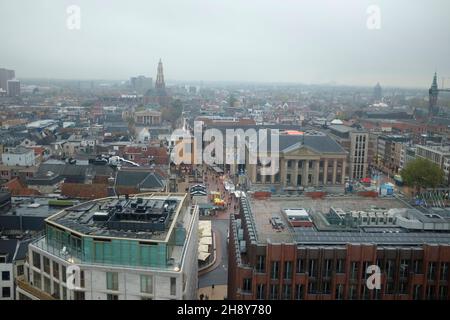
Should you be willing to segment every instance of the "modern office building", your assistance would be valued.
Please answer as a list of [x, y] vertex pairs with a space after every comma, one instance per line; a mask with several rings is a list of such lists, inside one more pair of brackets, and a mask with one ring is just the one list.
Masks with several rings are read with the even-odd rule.
[[6, 93], [7, 91], [7, 83], [9, 80], [13, 80], [15, 77], [15, 72], [16, 71], [3, 68], [0, 68], [0, 89], [3, 89]]
[[349, 165], [348, 172], [349, 178], [353, 180], [358, 180], [366, 177], [368, 173], [368, 169], [369, 147], [371, 143], [369, 139], [369, 133], [355, 128], [343, 125], [330, 125], [328, 128], [332, 138], [336, 140], [348, 153], [348, 161]]
[[[154, 193], [137, 195], [133, 197], [107, 198], [87, 202], [64, 210], [46, 219], [46, 230], [44, 235], [29, 245], [25, 276], [18, 280], [17, 299], [110, 300], [195, 299], [197, 291], [198, 208], [189, 204], [189, 196], [185, 194], [176, 194]], [[74, 267], [75, 286], [71, 286], [69, 277]]]
[[19, 97], [21, 92], [20, 83], [20, 81], [18, 80], [8, 80], [7, 83], [7, 93], [9, 97]]
[[[230, 218], [229, 238], [228, 299], [277, 299], [316, 300], [369, 299], [392, 300], [427, 299], [449, 299], [450, 231], [450, 211], [446, 209], [420, 211], [395, 198], [370, 198], [351, 196], [312, 199], [304, 197], [276, 197], [266, 200], [259, 200], [242, 197], [240, 212]], [[367, 287], [368, 269], [372, 265], [380, 267], [379, 289]], [[301, 213], [302, 221], [308, 221], [300, 226], [293, 222], [292, 212]]]

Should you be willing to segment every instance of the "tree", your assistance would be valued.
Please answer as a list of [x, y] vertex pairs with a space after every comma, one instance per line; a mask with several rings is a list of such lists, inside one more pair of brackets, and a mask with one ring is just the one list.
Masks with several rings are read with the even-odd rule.
[[228, 103], [230, 108], [234, 108], [235, 104], [237, 101], [237, 100], [233, 94], [231, 94], [229, 98]]
[[418, 192], [422, 188], [434, 188], [442, 184], [444, 180], [444, 171], [437, 165], [430, 161], [426, 159], [421, 158], [417, 158], [407, 164], [405, 168], [400, 173], [402, 178], [404, 182], [407, 186], [414, 187]]
[[170, 106], [166, 107], [164, 107], [160, 110], [162, 114], [162, 118], [163, 120], [171, 122], [174, 127], [176, 122], [181, 116], [183, 110], [183, 106], [181, 100], [177, 99], [177, 100], [173, 101]]

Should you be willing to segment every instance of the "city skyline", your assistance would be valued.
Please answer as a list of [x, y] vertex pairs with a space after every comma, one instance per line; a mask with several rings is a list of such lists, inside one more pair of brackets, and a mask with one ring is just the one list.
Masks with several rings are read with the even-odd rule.
[[[425, 88], [430, 84], [430, 74], [436, 71], [445, 78], [450, 72], [447, 61], [450, 51], [450, 46], [441, 40], [450, 29], [450, 22], [444, 17], [448, 3], [436, 0], [436, 6], [399, 1], [394, 4], [387, 1], [377, 1], [376, 5], [380, 11], [380, 29], [369, 29], [368, 20], [372, 16], [368, 9], [373, 3], [366, 1], [348, 1], [345, 6], [328, 1], [318, 4], [310, 2], [294, 3], [275, 3], [271, 1], [239, 3], [239, 11], [235, 2], [188, 1], [167, 3], [134, 1], [135, 7], [116, 1], [108, 1], [108, 7], [101, 1], [94, 4], [84, 1], [42, 1], [25, 5], [30, 9], [24, 12], [22, 0], [11, 4], [0, 3], [1, 24], [7, 26], [18, 20], [14, 28], [2, 28], [1, 34], [5, 45], [0, 57], [3, 66], [16, 70], [18, 78], [97, 79], [111, 80], [128, 79], [131, 74], [155, 75], [157, 62], [161, 57], [167, 66], [167, 79], [182, 81], [288, 83], [358, 85], [372, 86], [379, 82], [384, 86]], [[66, 10], [71, 4], [80, 7], [80, 29], [71, 30], [66, 26], [70, 15]], [[33, 56], [28, 54], [33, 47]]]

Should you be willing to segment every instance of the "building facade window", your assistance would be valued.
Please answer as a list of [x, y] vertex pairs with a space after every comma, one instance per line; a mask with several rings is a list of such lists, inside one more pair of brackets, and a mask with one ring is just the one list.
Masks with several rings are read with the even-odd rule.
[[264, 273], [265, 271], [265, 256], [261, 255], [260, 255], [258, 256], [257, 257], [257, 265], [256, 272], [260, 273]]
[[257, 287], [257, 291], [256, 298], [259, 300], [264, 300], [265, 298], [265, 285], [263, 284], [258, 284]]
[[349, 286], [348, 299], [351, 300], [352, 300], [356, 299], [357, 295], [356, 287], [355, 285], [351, 285]]
[[43, 259], [44, 272], [50, 275], [50, 262], [49, 258], [48, 258], [44, 256]]
[[33, 278], [34, 286], [39, 289], [40, 289], [42, 288], [41, 284], [42, 286], [42, 277], [40, 273], [35, 271], [33, 271]]
[[283, 285], [283, 299], [285, 300], [289, 300], [291, 299], [292, 291], [292, 286], [288, 284], [284, 284], [286, 285]]
[[344, 289], [344, 285], [342, 284], [337, 284], [336, 287], [336, 297], [335, 295], [336, 300], [341, 300], [343, 299]]
[[63, 283], [67, 282], [66, 281], [67, 273], [66, 268], [63, 264], [61, 267], [62, 278], [61, 276]]
[[53, 271], [53, 277], [59, 280], [59, 264], [57, 262], [53, 261], [52, 265]]
[[114, 294], [107, 294], [107, 300], [119, 300], [119, 296]]
[[171, 277], [170, 280], [170, 295], [172, 296], [176, 296], [176, 280], [178, 280], [174, 277]]
[[246, 278], [244, 279], [243, 280], [243, 285], [242, 290], [245, 292], [251, 292], [252, 290], [252, 279], [250, 278]]
[[153, 276], [149, 275], [141, 275], [140, 278], [140, 287], [141, 293], [153, 294]]
[[275, 280], [279, 279], [279, 261], [273, 261], [271, 267], [271, 279]]
[[5, 298], [10, 298], [11, 296], [11, 288], [9, 287], [2, 287], [2, 297]]
[[430, 285], [427, 287], [426, 294], [427, 300], [434, 300], [435, 298], [435, 289], [436, 289], [434, 285]]
[[439, 299], [442, 300], [447, 300], [448, 298], [448, 286], [444, 285], [441, 285], [439, 288]]
[[118, 278], [118, 273], [116, 272], [108, 272], [106, 273], [107, 283], [107, 290], [119, 291]]
[[50, 278], [49, 278], [45, 276], [44, 277], [44, 290], [46, 293], [51, 294], [51, 283]]
[[292, 279], [292, 262], [290, 261], [285, 261], [284, 266], [284, 279], [286, 279], [287, 280]]
[[386, 277], [389, 279], [393, 278], [394, 274], [395, 266], [395, 261], [391, 259], [388, 259], [386, 262], [386, 268], [385, 266], [386, 273]]
[[358, 270], [359, 272], [358, 267], [359, 263], [357, 262], [351, 262], [351, 270], [350, 279], [354, 279], [353, 280], [357, 279], [358, 275]]
[[1, 275], [2, 281], [9, 281], [10, 279], [10, 272], [8, 271], [2, 271]]
[[58, 283], [54, 281], [53, 284], [53, 292], [52, 296], [56, 298], [56, 299], [60, 299], [60, 287]]
[[414, 261], [414, 273], [417, 274], [421, 274], [423, 273], [422, 269], [423, 271], [423, 261], [420, 259]]
[[315, 259], [310, 259], [309, 261], [308, 272], [310, 277], [315, 277], [317, 273], [317, 268]]
[[427, 277], [429, 281], [431, 281], [435, 279], [436, 271], [436, 263], [434, 262], [429, 262], [428, 265], [428, 270]]
[[332, 260], [330, 259], [326, 259], [324, 262], [324, 277], [331, 277], [332, 271]]
[[295, 299], [298, 300], [303, 300], [304, 298], [304, 285], [300, 284], [298, 284], [296, 285], [295, 294]]
[[297, 268], [296, 272], [299, 273], [305, 273], [305, 264], [304, 259], [300, 259], [302, 258], [298, 259], [297, 260]]
[[331, 293], [331, 285], [329, 281], [325, 281], [324, 283], [323, 281], [322, 292], [323, 294], [327, 294], [327, 295]]
[[422, 299], [422, 286], [420, 285], [415, 285], [413, 289], [413, 298], [414, 300], [418, 300]]
[[42, 268], [41, 267], [40, 254], [37, 254], [39, 253], [33, 251], [32, 255], [33, 261], [33, 266], [38, 269]]
[[83, 291], [74, 291], [74, 300], [85, 300], [85, 292]]
[[345, 266], [345, 260], [343, 259], [337, 259], [336, 262], [336, 273], [342, 274], [343, 272], [344, 274]]
[[406, 278], [408, 276], [409, 270], [409, 261], [405, 259], [402, 259], [400, 262], [400, 277], [402, 278]]
[[270, 300], [277, 300], [279, 299], [278, 294], [278, 285], [273, 284], [272, 286], [271, 284], [270, 291]]
[[447, 281], [448, 279], [448, 264], [447, 262], [443, 262], [442, 264], [441, 262], [440, 273], [440, 280], [443, 281]]
[[316, 294], [317, 292], [317, 285], [316, 281], [310, 281], [308, 284], [308, 294]]

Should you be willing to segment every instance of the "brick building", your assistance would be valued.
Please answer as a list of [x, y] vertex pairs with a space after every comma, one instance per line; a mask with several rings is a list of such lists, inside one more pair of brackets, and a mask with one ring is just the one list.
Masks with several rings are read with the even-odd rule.
[[[442, 213], [438, 218], [421, 212], [396, 199], [371, 199], [350, 197], [315, 199], [306, 198], [257, 200], [242, 197], [240, 213], [230, 219], [229, 246], [228, 299], [287, 299], [310, 300], [373, 299], [387, 300], [438, 299], [448, 300], [448, 267], [450, 263], [450, 249], [449, 216]], [[293, 228], [282, 208], [300, 207], [306, 210], [314, 223], [313, 227]], [[381, 271], [381, 289], [370, 290], [365, 282], [370, 275], [366, 273], [368, 265], [378, 265]], [[437, 232], [431, 228], [443, 229]], [[438, 227], [439, 221], [445, 223]]]

